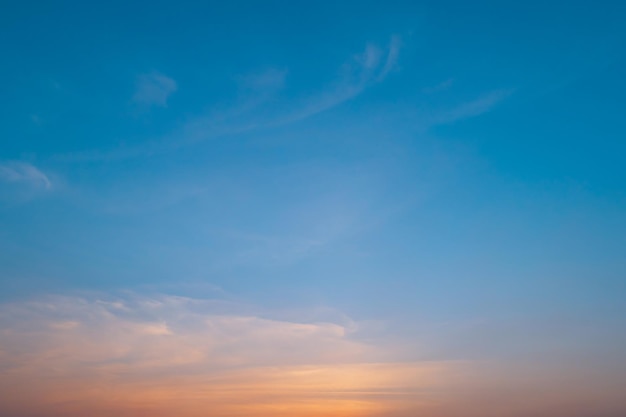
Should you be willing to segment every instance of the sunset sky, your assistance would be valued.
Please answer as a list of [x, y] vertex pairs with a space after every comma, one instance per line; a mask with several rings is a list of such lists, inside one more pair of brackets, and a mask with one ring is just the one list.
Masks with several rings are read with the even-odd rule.
[[180, 1], [5, 1], [0, 8], [0, 417], [623, 417], [626, 413], [626, 2], [619, 1]]

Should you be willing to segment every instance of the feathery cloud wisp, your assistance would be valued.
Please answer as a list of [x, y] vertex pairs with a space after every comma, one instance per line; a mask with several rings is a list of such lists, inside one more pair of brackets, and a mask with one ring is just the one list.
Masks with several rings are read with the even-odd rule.
[[23, 183], [35, 188], [42, 188], [48, 190], [52, 188], [52, 184], [48, 176], [32, 164], [20, 161], [8, 161], [10, 162], [0, 163], [0, 180], [11, 183]]
[[153, 73], [143, 74], [138, 77], [136, 86], [136, 90], [133, 96], [133, 101], [138, 104], [148, 106], [157, 105], [155, 106], [167, 107], [167, 101], [170, 95], [176, 91], [178, 87], [176, 81], [158, 72], [151, 72]]
[[480, 115], [489, 111], [504, 99], [510, 95], [513, 92], [509, 90], [495, 90], [481, 96], [471, 101], [462, 104], [446, 112], [442, 113], [439, 117], [438, 123], [447, 123]]
[[137, 415], [197, 417], [211, 409], [213, 415], [284, 416], [364, 416], [393, 409], [396, 405], [408, 402], [422, 389], [435, 387], [448, 377], [455, 365], [442, 362], [416, 363], [393, 363], [382, 347], [351, 338], [352, 328], [329, 322], [298, 322], [267, 318], [248, 313], [226, 311], [215, 302], [169, 296], [107, 299], [72, 297], [52, 297], [29, 302], [0, 305], [0, 370], [0, 414], [36, 414], [44, 410], [51, 415], [78, 416]]
[[378, 77], [378, 80], [382, 80], [387, 77], [387, 75], [397, 67], [397, 61], [398, 61], [401, 44], [401, 40], [399, 36], [393, 35], [391, 39], [388, 49], [387, 57], [384, 65]]
[[400, 38], [394, 35], [386, 48], [382, 48], [373, 44], [368, 44], [363, 52], [355, 55], [342, 66], [342, 74], [338, 81], [329, 88], [316, 95], [309, 97], [297, 107], [295, 111], [270, 124], [277, 125], [292, 123], [312, 116], [337, 106], [357, 96], [370, 86], [385, 79], [392, 70], [396, 68], [400, 47]]
[[263, 95], [274, 93], [284, 87], [286, 75], [288, 71], [284, 69], [270, 68], [266, 70], [258, 73], [245, 75], [237, 78], [240, 86], [243, 90], [248, 90], [259, 93]]
[[[353, 55], [341, 66], [338, 77], [334, 81], [315, 94], [283, 100], [274, 100], [274, 95], [284, 87], [287, 70], [276, 68], [238, 78], [239, 90], [239, 99], [234, 106], [224, 106], [201, 116], [191, 118], [182, 127], [160, 139], [130, 147], [108, 151], [96, 150], [57, 156], [61, 160], [94, 160], [123, 159], [164, 152], [185, 145], [189, 145], [218, 137], [288, 125], [305, 119], [333, 108], [356, 97], [369, 87], [384, 80], [396, 68], [400, 49], [400, 38], [394, 35], [386, 48], [369, 43], [363, 52]], [[140, 75], [134, 99], [137, 104], [166, 106], [168, 97], [178, 89], [175, 81], [159, 73]], [[272, 108], [263, 106], [272, 101]]]
[[550, 361], [549, 366], [540, 360], [505, 363], [490, 361], [438, 360], [422, 361], [406, 356], [407, 349], [382, 337], [360, 334], [360, 324], [321, 320], [295, 320], [292, 312], [291, 319], [256, 313], [249, 306], [172, 296], [138, 296], [114, 297], [101, 295], [88, 297], [41, 297], [34, 300], [0, 304], [0, 415], [97, 416], [205, 417], [208, 409], [214, 416], [287, 417], [367, 417], [427, 415], [437, 417], [523, 416], [555, 417], [577, 416], [576, 410], [594, 410], [596, 415], [623, 415], [624, 366], [590, 372], [593, 362], [573, 368], [569, 362]]

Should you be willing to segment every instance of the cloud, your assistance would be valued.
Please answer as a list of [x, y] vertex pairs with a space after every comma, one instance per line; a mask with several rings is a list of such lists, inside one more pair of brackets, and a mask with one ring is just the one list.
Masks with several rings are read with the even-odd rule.
[[[335, 107], [356, 97], [369, 87], [383, 81], [396, 68], [401, 44], [399, 37], [393, 36], [387, 46], [383, 47], [373, 44], [366, 45], [364, 51], [350, 57], [340, 68], [335, 81], [322, 88], [316, 93], [302, 97], [277, 99], [276, 94], [284, 88], [288, 71], [284, 69], [270, 68], [259, 72], [236, 77], [238, 88], [238, 96], [234, 104], [217, 106], [217, 110], [190, 119], [180, 128], [161, 138], [135, 146], [115, 149], [108, 151], [94, 150], [56, 156], [57, 160], [72, 161], [126, 159], [167, 152], [182, 146], [187, 146], [210, 139], [283, 126], [298, 122]], [[178, 89], [175, 81], [159, 73], [140, 75], [134, 99], [137, 104], [166, 106], [169, 95]]]
[[138, 77], [136, 86], [136, 90], [132, 98], [135, 103], [146, 106], [156, 106], [167, 107], [167, 101], [170, 95], [177, 90], [177, 84], [175, 80], [157, 72], [151, 72], [153, 73], [143, 74]]
[[52, 184], [48, 176], [32, 164], [26, 162], [16, 161], [9, 161], [4, 163], [0, 163], [0, 180], [9, 183], [20, 183], [35, 188], [48, 190], [52, 188]]
[[262, 95], [266, 95], [277, 92], [284, 87], [286, 78], [288, 71], [285, 69], [269, 68], [269, 69], [256, 73], [246, 75], [237, 78], [240, 88], [245, 91], [250, 91]]
[[512, 93], [510, 90], [495, 90], [479, 97], [474, 100], [464, 103], [448, 111], [442, 113], [439, 117], [439, 123], [449, 123], [458, 120], [480, 115], [489, 111]]
[[335, 83], [318, 94], [307, 98], [295, 106], [296, 110], [275, 120], [270, 125], [282, 125], [299, 121], [328, 110], [356, 97], [373, 84], [383, 81], [397, 66], [400, 47], [400, 37], [393, 36], [388, 46], [383, 48], [373, 44], [368, 44], [363, 52], [355, 55], [343, 65], [340, 77]]
[[531, 358], [515, 362], [399, 359], [425, 341], [406, 346], [390, 343], [388, 337], [363, 333], [360, 322], [329, 321], [316, 314], [285, 314], [217, 300], [205, 300], [166, 295], [141, 296], [127, 292], [124, 296], [93, 294], [89, 296], [48, 296], [0, 305], [0, 415], [59, 416], [69, 417], [94, 416], [204, 417], [209, 409], [212, 416], [288, 417], [404, 417], [422, 415], [437, 417], [486, 417], [513, 416], [558, 417], [591, 415], [624, 416], [623, 386], [626, 382], [623, 362], [598, 366], [598, 362]]
[[[149, 297], [136, 296], [116, 297], [103, 295], [98, 297], [51, 296], [28, 302], [1, 305], [2, 319], [0, 326], [3, 332], [13, 336], [3, 342], [3, 350], [15, 356], [13, 366], [31, 368], [35, 356], [41, 355], [40, 349], [54, 351], [54, 366], [62, 364], [74, 370], [86, 370], [93, 365], [106, 363], [130, 369], [157, 368], [164, 370], [185, 363], [192, 363], [208, 371], [233, 367], [259, 366], [308, 365], [357, 361], [374, 357], [374, 349], [349, 339], [350, 330], [342, 325], [329, 322], [302, 323], [261, 316], [244, 307], [214, 300], [204, 300], [164, 295]], [[22, 345], [22, 337], [36, 338], [39, 343]], [[49, 358], [47, 354], [40, 358], [46, 362]], [[20, 356], [31, 359], [22, 362]], [[160, 339], [153, 336], [169, 336]]]
[[308, 192], [283, 200], [283, 204], [273, 216], [266, 218], [274, 224], [272, 233], [256, 231], [234, 231], [226, 236], [235, 243], [237, 256], [231, 261], [236, 263], [251, 264], [259, 266], [283, 266], [297, 263], [304, 259], [324, 252], [337, 244], [370, 228], [375, 227], [386, 209], [379, 207], [377, 197], [384, 181], [376, 171], [374, 166], [367, 165], [370, 170], [367, 174], [332, 169], [290, 170], [286, 176], [297, 177], [300, 184], [314, 183], [324, 190], [313, 193]]
[[434, 110], [430, 109], [422, 110], [412, 116], [417, 122], [421, 130], [426, 130], [435, 126], [447, 124], [474, 117], [487, 113], [512, 94], [514, 90], [504, 89], [499, 89], [484, 93], [473, 99], [454, 105]]
[[[239, 78], [241, 90], [249, 93], [244, 100], [236, 106], [225, 111], [197, 118], [188, 123], [182, 130], [174, 135], [179, 138], [177, 142], [192, 143], [215, 137], [283, 126], [298, 122], [335, 107], [356, 97], [369, 87], [384, 80], [396, 68], [400, 47], [400, 38], [394, 35], [386, 48], [373, 44], [368, 44], [362, 52], [354, 55], [341, 65], [338, 75], [334, 81], [316, 93], [303, 97], [286, 100], [270, 100], [276, 92], [284, 88], [287, 70], [271, 69], [258, 73]], [[270, 101], [272, 105], [271, 109], [262, 107]]]
[[443, 81], [438, 84], [431, 86], [425, 87], [422, 91], [426, 94], [431, 94], [438, 93], [444, 91], [445, 91], [451, 88], [455, 82], [454, 78], [450, 78], [444, 81]]
[[393, 35], [391, 39], [388, 49], [387, 57], [384, 65], [378, 77], [379, 81], [384, 79], [391, 72], [397, 68], [397, 63], [399, 55], [401, 44], [401, 40], [399, 36]]
[[410, 402], [424, 390], [437, 388], [456, 369], [456, 365], [443, 362], [413, 363], [393, 362], [383, 347], [359, 341], [353, 337], [353, 329], [331, 322], [297, 321], [266, 317], [213, 301], [167, 296], [148, 297], [128, 296], [123, 298], [109, 297], [48, 297], [0, 306], [0, 415], [32, 415], [45, 412], [48, 416], [69, 416], [142, 415], [188, 417], [205, 415], [207, 409], [216, 416], [364, 416]]

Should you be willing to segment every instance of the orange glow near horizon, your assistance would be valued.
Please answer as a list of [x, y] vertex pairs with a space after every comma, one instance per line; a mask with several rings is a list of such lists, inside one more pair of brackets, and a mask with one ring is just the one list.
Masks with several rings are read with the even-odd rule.
[[210, 302], [164, 296], [156, 300], [139, 298], [125, 301], [108, 301], [70, 297], [0, 305], [0, 416], [82, 417], [207, 417], [445, 417], [489, 417], [512, 416], [566, 417], [592, 403], [604, 405], [608, 416], [623, 405], [620, 387], [626, 383], [619, 372], [594, 375], [585, 369], [533, 363], [510, 364], [505, 362], [445, 360], [432, 361], [396, 360], [399, 348], [380, 338], [359, 339], [353, 335], [356, 323], [306, 322], [271, 319], [251, 314], [217, 313]]
[[[149, 378], [136, 375], [113, 376], [104, 370], [90, 379], [80, 378], [55, 381], [39, 381], [29, 378], [12, 385], [3, 380], [3, 403], [12, 411], [57, 411], [59, 415], [123, 416], [138, 415], [194, 417], [204, 416], [209, 409], [212, 415], [229, 416], [335, 416], [356, 417], [382, 414], [406, 406], [410, 401], [413, 408], [417, 405], [419, 379], [423, 388], [432, 388], [448, 370], [446, 364], [354, 364], [329, 367], [311, 366], [247, 369], [225, 372], [215, 375], [177, 376], [171, 375]], [[35, 404], [31, 398], [38, 398]]]
[[327, 416], [358, 417], [382, 414], [430, 400], [419, 392], [431, 390], [442, 384], [459, 365], [451, 362], [394, 362], [385, 348], [351, 338], [349, 327], [331, 322], [302, 323], [264, 318], [252, 315], [218, 314], [197, 308], [199, 301], [165, 296], [158, 300], [138, 300], [127, 302], [63, 298], [5, 306], [2, 313], [7, 319], [1, 326], [0, 363], [4, 369], [0, 377], [0, 412], [12, 414], [40, 414], [66, 416], [157, 416], [199, 417], [207, 414], [219, 416]]

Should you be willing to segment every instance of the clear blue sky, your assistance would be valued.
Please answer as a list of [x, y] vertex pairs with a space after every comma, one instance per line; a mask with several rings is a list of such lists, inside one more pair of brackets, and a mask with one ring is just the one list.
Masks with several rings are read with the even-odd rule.
[[[135, 298], [159, 296], [226, 300], [271, 313], [326, 309], [376, 328], [374, 337], [392, 339], [405, 346], [395, 359], [417, 356], [445, 360], [551, 360], [564, 357], [596, 368], [626, 360], [626, 111], [626, 2], [617, 1], [501, 1], [141, 2], [24, 2], [4, 2], [0, 7], [0, 302], [9, 306], [58, 294], [91, 294], [89, 300], [129, 291]], [[626, 412], [624, 403], [606, 413]]]

